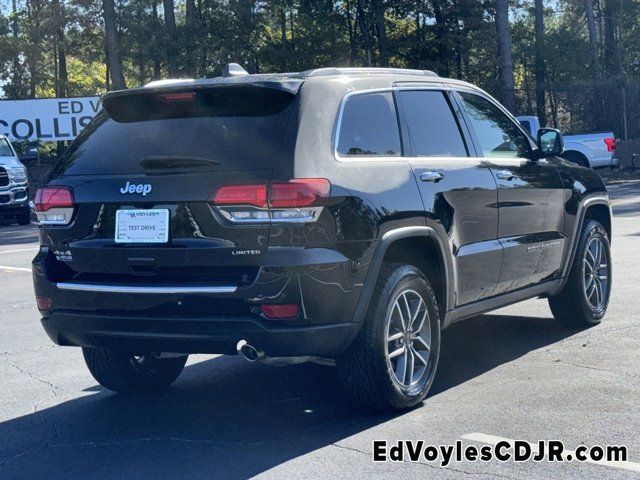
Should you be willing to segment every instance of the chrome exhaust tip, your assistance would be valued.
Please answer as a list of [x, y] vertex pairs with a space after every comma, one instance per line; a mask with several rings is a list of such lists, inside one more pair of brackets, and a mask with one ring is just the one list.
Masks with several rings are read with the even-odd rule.
[[255, 362], [265, 357], [265, 355], [263, 351], [255, 348], [251, 345], [245, 340], [240, 340], [237, 345], [237, 349], [238, 353], [244, 357], [247, 361], [251, 362]]

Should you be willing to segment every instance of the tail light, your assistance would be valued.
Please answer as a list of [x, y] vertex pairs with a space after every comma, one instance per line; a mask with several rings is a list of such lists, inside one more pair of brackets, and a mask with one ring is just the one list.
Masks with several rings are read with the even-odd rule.
[[165, 102], [180, 102], [191, 101], [196, 98], [196, 92], [177, 92], [179, 93], [174, 93], [160, 94], [156, 96], [160, 99]]
[[268, 318], [272, 319], [285, 318], [295, 318], [298, 314], [298, 304], [280, 304], [276, 305], [272, 304], [273, 305], [261, 305], [260, 309], [264, 315]]
[[327, 179], [294, 179], [284, 182], [275, 182], [268, 184], [222, 186], [216, 193], [213, 199], [213, 204], [217, 206], [220, 213], [230, 221], [235, 223], [260, 222], [311, 222], [316, 220], [322, 210], [321, 199], [329, 197], [331, 184]]
[[75, 205], [72, 188], [61, 186], [51, 186], [38, 189], [34, 200], [36, 214], [40, 223], [46, 225], [65, 225], [69, 224], [73, 215]]
[[41, 311], [48, 311], [51, 307], [52, 302], [50, 298], [46, 297], [38, 297], [36, 298], [37, 302], [37, 308]]
[[610, 152], [611, 152], [615, 151], [616, 145], [616, 139], [612, 137], [607, 137], [609, 138], [605, 138], [604, 141], [607, 147], [607, 151]]
[[217, 205], [249, 205], [262, 208], [267, 208], [267, 185], [235, 185], [222, 187], [215, 193], [214, 202]]
[[270, 185], [269, 194], [269, 206], [276, 208], [291, 208], [306, 207], [314, 205], [318, 199], [328, 196], [330, 191], [330, 184], [328, 180], [324, 179], [294, 179], [284, 183], [274, 183]]

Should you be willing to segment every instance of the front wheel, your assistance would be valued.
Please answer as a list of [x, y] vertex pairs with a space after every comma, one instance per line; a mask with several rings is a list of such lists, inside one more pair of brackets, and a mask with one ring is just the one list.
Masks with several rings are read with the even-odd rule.
[[606, 231], [600, 223], [594, 220], [590, 220], [584, 225], [569, 276], [563, 289], [558, 295], [549, 298], [549, 304], [554, 317], [567, 327], [574, 328], [590, 326], [599, 323], [605, 314], [608, 306], [611, 291], [612, 279], [611, 256], [609, 239]]
[[167, 387], [175, 381], [182, 371], [188, 357], [184, 356], [161, 358], [158, 354], [151, 352], [140, 355], [109, 348], [83, 348], [84, 359], [93, 377], [104, 387], [115, 392], [130, 394], [139, 393], [151, 393], [159, 391]]
[[349, 348], [337, 363], [339, 375], [349, 395], [358, 406], [379, 411], [406, 409], [421, 403], [426, 396], [434, 379], [440, 351], [440, 323], [437, 302], [433, 291], [428, 281], [419, 269], [411, 265], [395, 264], [385, 264], [381, 271], [362, 330]]

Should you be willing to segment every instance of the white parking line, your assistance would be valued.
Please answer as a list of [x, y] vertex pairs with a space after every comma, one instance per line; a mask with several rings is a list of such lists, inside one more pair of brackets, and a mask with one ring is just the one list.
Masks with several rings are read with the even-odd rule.
[[15, 234], [28, 232], [31, 230], [27, 229], [23, 229], [25, 230], [0, 230], [2, 233]]
[[24, 248], [22, 249], [16, 249], [12, 250], [0, 251], [0, 254], [11, 253], [23, 252], [30, 251], [36, 251], [39, 249], [37, 248]]
[[1, 266], [0, 264], [0, 270], [13, 271], [29, 272], [33, 271], [29, 268], [15, 267], [5, 266]]
[[[505, 441], [513, 444], [514, 440], [512, 439], [495, 436], [476, 432], [464, 435], [460, 438], [486, 444], [494, 445]], [[640, 472], [640, 463], [625, 461], [597, 461], [588, 459], [581, 463], [588, 463], [615, 468], [633, 471]], [[566, 458], [569, 454], [574, 460], [576, 457], [576, 452], [573, 450], [565, 450], [563, 452], [563, 457]], [[534, 454], [538, 452], [538, 445], [533, 443], [529, 443]]]

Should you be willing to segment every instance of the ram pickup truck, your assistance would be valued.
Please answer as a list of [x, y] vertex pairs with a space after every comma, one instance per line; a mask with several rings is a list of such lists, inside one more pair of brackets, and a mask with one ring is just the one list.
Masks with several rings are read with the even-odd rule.
[[253, 362], [334, 362], [348, 394], [357, 404], [377, 410], [409, 408], [423, 401], [434, 379], [440, 351], [440, 331], [454, 322], [534, 297], [548, 298], [552, 313], [564, 325], [583, 328], [602, 321], [611, 294], [611, 215], [606, 188], [598, 173], [561, 158], [563, 139], [557, 130], [540, 128], [535, 141], [499, 103], [474, 85], [422, 71], [394, 69], [319, 69], [297, 73], [249, 75], [236, 64], [223, 78], [154, 82], [145, 87], [106, 93], [102, 110], [68, 149], [34, 199], [42, 243], [33, 264], [36, 299], [45, 331], [59, 345], [82, 347], [87, 366], [98, 382], [109, 389], [127, 394], [162, 390], [178, 378], [190, 353], [238, 354]]
[[8, 139], [4, 136], [0, 136], [0, 219], [5, 220], [15, 220], [21, 225], [26, 225], [30, 223], [30, 218], [31, 212], [29, 204], [27, 186], [27, 175], [25, 167], [19, 160], [14, 149]]
[[[618, 165], [618, 160], [615, 156], [616, 140], [613, 132], [599, 132], [580, 134], [567, 134], [563, 135], [564, 145], [564, 150], [562, 157], [579, 165], [592, 168], [610, 167], [614, 167]], [[539, 120], [536, 116], [519, 116], [517, 118], [521, 125], [535, 138], [540, 127]]]

